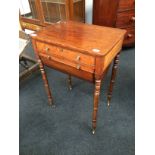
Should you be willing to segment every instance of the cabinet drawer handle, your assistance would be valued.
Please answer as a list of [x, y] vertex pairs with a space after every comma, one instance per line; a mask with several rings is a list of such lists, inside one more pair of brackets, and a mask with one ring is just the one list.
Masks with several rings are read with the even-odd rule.
[[132, 38], [133, 35], [132, 34], [128, 34], [127, 36], [128, 38]]
[[48, 55], [47, 58], [49, 60], [52, 58]]
[[76, 61], [79, 61], [80, 60], [80, 56], [77, 56], [76, 59]]
[[79, 70], [81, 66], [79, 64], [75, 67]]
[[131, 21], [135, 22], [135, 17], [131, 17]]
[[49, 51], [49, 48], [47, 47], [46, 46], [44, 50], [47, 52]]

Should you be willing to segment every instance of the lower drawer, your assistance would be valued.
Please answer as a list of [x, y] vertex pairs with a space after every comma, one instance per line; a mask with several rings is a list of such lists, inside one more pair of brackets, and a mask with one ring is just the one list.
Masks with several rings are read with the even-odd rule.
[[47, 56], [41, 54], [41, 55], [38, 56], [40, 57], [42, 62], [43, 62], [43, 64], [54, 69], [59, 70], [62, 72], [72, 75], [73, 75], [82, 79], [87, 80], [91, 82], [94, 82], [94, 73], [91, 73], [87, 71], [83, 70], [85, 68], [78, 69], [74, 66], [68, 65], [58, 61], [54, 59], [52, 59]]
[[123, 45], [125, 46], [129, 46], [134, 44], [135, 40], [135, 28], [133, 27], [131, 28], [127, 28], [127, 30], [126, 28], [127, 32], [124, 39]]
[[44, 53], [39, 53], [39, 55], [44, 64], [47, 64], [48, 66], [48, 63], [54, 61], [52, 62], [56, 62], [54, 63], [58, 62], [62, 64], [63, 67], [63, 65], [67, 65], [72, 67], [76, 69], [77, 70], [81, 70], [86, 71], [90, 73], [94, 73], [94, 66], [90, 66], [78, 63], [74, 63], [73, 61], [69, 61], [68, 59], [63, 59], [65, 58], [60, 56], [58, 57], [52, 55], [42, 54]]

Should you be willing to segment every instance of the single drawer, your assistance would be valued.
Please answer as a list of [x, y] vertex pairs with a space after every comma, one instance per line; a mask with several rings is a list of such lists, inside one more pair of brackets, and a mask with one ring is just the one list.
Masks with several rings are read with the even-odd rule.
[[38, 42], [36, 43], [37, 47], [39, 53], [43, 53], [51, 56], [57, 57], [61, 59], [71, 61], [69, 62], [77, 63], [89, 66], [94, 66], [95, 62], [95, 58], [93, 56], [87, 55], [74, 51], [62, 48], [57, 46], [45, 44], [43, 43]]
[[130, 11], [121, 12], [117, 14], [116, 27], [122, 28], [125, 27], [130, 27], [135, 25], [135, 14], [134, 10], [130, 10]]
[[120, 0], [119, 3], [119, 11], [129, 10], [130, 9], [134, 9], [135, 7], [135, 0]]
[[[94, 73], [94, 66], [90, 66], [78, 63], [79, 62], [74, 63], [76, 62], [71, 61], [68, 59], [63, 59], [63, 57], [58, 57], [42, 53], [39, 53], [39, 57], [40, 57], [44, 64], [49, 66], [50, 63], [48, 62], [53, 62], [57, 63], [57, 62], [62, 64], [63, 65], [69, 66], [74, 68], [78, 70], [86, 71], [90, 73]], [[50, 67], [52, 67], [51, 65]]]
[[68, 60], [78, 63], [89, 66], [94, 66], [95, 62], [95, 58], [92, 56], [87, 55], [80, 53], [72, 51], [67, 49], [63, 49], [62, 56], [62, 57], [67, 59]]
[[127, 32], [124, 39], [123, 45], [127, 45], [134, 44], [135, 40], [135, 31], [134, 26], [133, 28], [129, 28], [125, 29], [127, 30]]

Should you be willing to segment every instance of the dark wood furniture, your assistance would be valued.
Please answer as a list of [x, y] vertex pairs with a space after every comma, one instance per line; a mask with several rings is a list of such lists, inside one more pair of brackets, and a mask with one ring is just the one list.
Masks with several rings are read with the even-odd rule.
[[50, 24], [62, 21], [71, 20], [79, 21], [80, 22], [84, 22], [85, 20], [85, 0], [24, 0], [20, 0], [21, 4], [20, 13], [20, 18], [21, 24], [23, 28], [37, 31]]
[[124, 41], [123, 46], [133, 46], [135, 42], [135, 0], [94, 0], [93, 3], [93, 24], [107, 26], [119, 28], [126, 29], [127, 31]]
[[[53, 100], [45, 71], [44, 66], [45, 65], [68, 74], [72, 75], [91, 82], [95, 83], [94, 98], [92, 121], [93, 134], [95, 133], [97, 117], [98, 105], [99, 96], [100, 94], [101, 82], [105, 75], [113, 59], [114, 59], [114, 63], [112, 72], [112, 76], [109, 89], [108, 98], [108, 107], [111, 97], [112, 93], [112, 89], [115, 79], [117, 67], [119, 59], [119, 54], [122, 47], [123, 40], [124, 38], [125, 30], [118, 29], [98, 26], [85, 24], [76, 22], [68, 21], [69, 22], [64, 22], [52, 25], [36, 33], [31, 35], [32, 41], [36, 56], [40, 65], [40, 68], [45, 87], [48, 95], [49, 105], [53, 105]], [[71, 76], [68, 80], [71, 86]]]

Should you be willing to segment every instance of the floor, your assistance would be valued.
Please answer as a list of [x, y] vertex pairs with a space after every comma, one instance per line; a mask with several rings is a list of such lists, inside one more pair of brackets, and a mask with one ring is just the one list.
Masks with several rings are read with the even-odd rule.
[[107, 108], [107, 104], [106, 95], [110, 77], [110, 70], [108, 73], [102, 85], [101, 94], [99, 104], [98, 119], [96, 132], [95, 136], [91, 134], [91, 122], [93, 103], [93, 91], [94, 85], [82, 80], [73, 77], [73, 90], [69, 91], [67, 86], [67, 75], [51, 69], [47, 68], [46, 69], [56, 108], [54, 109], [48, 106], [47, 99], [40, 73], [39, 71], [24, 80], [20, 84], [20, 103], [19, 107], [20, 113], [20, 155], [104, 155], [135, 155], [135, 51], [134, 47], [129, 49], [124, 49], [121, 54], [119, 67], [110, 108]]

